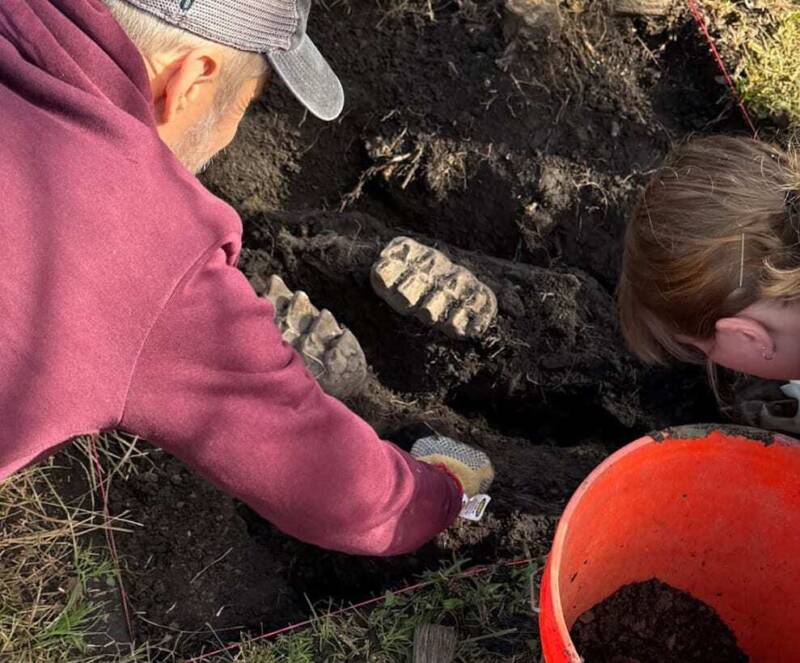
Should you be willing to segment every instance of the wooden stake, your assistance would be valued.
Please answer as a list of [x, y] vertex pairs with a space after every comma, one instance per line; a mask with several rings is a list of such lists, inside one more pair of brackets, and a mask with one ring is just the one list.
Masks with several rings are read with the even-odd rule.
[[454, 628], [439, 625], [426, 624], [418, 626], [415, 630], [413, 650], [413, 663], [450, 663], [454, 660], [457, 642], [457, 635]]

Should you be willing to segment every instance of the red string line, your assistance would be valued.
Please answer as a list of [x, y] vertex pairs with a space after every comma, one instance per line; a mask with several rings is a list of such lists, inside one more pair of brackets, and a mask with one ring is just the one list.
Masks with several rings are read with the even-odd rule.
[[105, 525], [104, 529], [107, 543], [113, 562], [120, 599], [130, 642], [133, 642], [133, 630], [129, 607], [128, 597], [125, 589], [113, 530], [108, 497], [104, 481], [104, 472], [99, 457], [97, 446], [97, 434], [90, 437], [90, 451], [97, 477], [97, 484], [101, 499]]
[[689, 8], [698, 26], [705, 37], [710, 50], [718, 67], [731, 91], [731, 93], [746, 123], [755, 138], [758, 133], [757, 129], [731, 76], [725, 63], [718, 50], [714, 39], [710, 33], [706, 21], [700, 8], [695, 0], [687, 0]]
[[[482, 574], [499, 567], [514, 567], [526, 565], [533, 562], [534, 558], [527, 558], [490, 565], [479, 565], [453, 576], [448, 580], [457, 580]], [[248, 642], [253, 642], [272, 639], [284, 634], [307, 627], [322, 618], [315, 617], [251, 638]], [[386, 594], [360, 602], [356, 604], [327, 613], [323, 617], [333, 617], [365, 607], [385, 602], [388, 598]], [[242, 643], [238, 642], [187, 660], [186, 663], [196, 663], [227, 652], [242, 648]], [[392, 595], [412, 593], [441, 581], [438, 578], [413, 584], [391, 592]]]

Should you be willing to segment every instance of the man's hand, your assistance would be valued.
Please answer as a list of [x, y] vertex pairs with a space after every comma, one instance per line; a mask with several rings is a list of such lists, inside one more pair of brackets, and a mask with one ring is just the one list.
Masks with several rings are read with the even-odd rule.
[[458, 478], [466, 495], [470, 497], [480, 493], [486, 493], [490, 488], [494, 478], [494, 469], [488, 456], [483, 452], [475, 448], [447, 437], [439, 435], [433, 435], [418, 440], [411, 448], [411, 455], [420, 461], [435, 465], [442, 465]]
[[800, 382], [794, 381], [781, 385], [775, 382], [759, 381], [758, 383], [750, 385], [736, 394], [736, 402], [729, 410], [729, 414], [746, 424], [769, 430], [785, 432], [795, 434], [800, 433]]

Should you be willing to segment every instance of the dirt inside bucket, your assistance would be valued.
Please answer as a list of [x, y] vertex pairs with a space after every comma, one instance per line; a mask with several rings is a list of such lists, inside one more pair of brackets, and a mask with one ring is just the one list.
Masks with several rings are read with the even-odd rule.
[[707, 663], [745, 663], [750, 659], [738, 648], [735, 636], [711, 607], [687, 593], [676, 589], [655, 579], [644, 582], [627, 585], [579, 617], [571, 632], [573, 642], [586, 663], [684, 663], [692, 661]]
[[[546, 555], [557, 519], [576, 486], [610, 451], [657, 427], [721, 419], [701, 369], [649, 369], [625, 350], [616, 321], [613, 294], [618, 276], [625, 218], [646, 177], [675, 140], [695, 132], [744, 131], [736, 112], [719, 100], [726, 98], [705, 44], [687, 15], [645, 18], [615, 16], [606, 2], [471, 0], [420, 2], [315, 2], [309, 30], [342, 79], [349, 99], [342, 119], [328, 124], [317, 122], [277, 83], [246, 117], [235, 143], [203, 174], [205, 185], [240, 211], [246, 232], [241, 267], [254, 283], [276, 273], [355, 332], [372, 367], [368, 387], [348, 404], [386, 437], [404, 443], [431, 428], [487, 450], [498, 470], [489, 513], [479, 525], [459, 524], [416, 553], [396, 559], [359, 558], [323, 551], [288, 538], [161, 452], [153, 452], [144, 468], [113, 484], [111, 510], [139, 524], [118, 537], [139, 640], [157, 641], [183, 629], [179, 651], [188, 654], [307, 616], [309, 600], [341, 603], [382, 593], [455, 556], [476, 563]], [[401, 234], [440, 248], [496, 291], [499, 307], [497, 325], [480, 341], [457, 341], [391, 310], [369, 288], [369, 270], [382, 245]]]

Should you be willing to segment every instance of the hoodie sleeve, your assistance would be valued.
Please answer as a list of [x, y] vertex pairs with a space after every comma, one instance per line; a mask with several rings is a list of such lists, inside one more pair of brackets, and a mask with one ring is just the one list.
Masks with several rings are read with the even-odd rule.
[[372, 428], [341, 403], [325, 394], [306, 370], [301, 358], [283, 341], [274, 321], [271, 303], [258, 297], [239, 270], [229, 265], [225, 251], [219, 248], [195, 266], [174, 291], [145, 342], [134, 370], [120, 427], [144, 438], [175, 455], [222, 490], [238, 498], [289, 535], [319, 546], [350, 553], [377, 555], [399, 554], [415, 549], [452, 523], [461, 507], [461, 490], [453, 479], [436, 468], [417, 461], [390, 443], [380, 440]]

